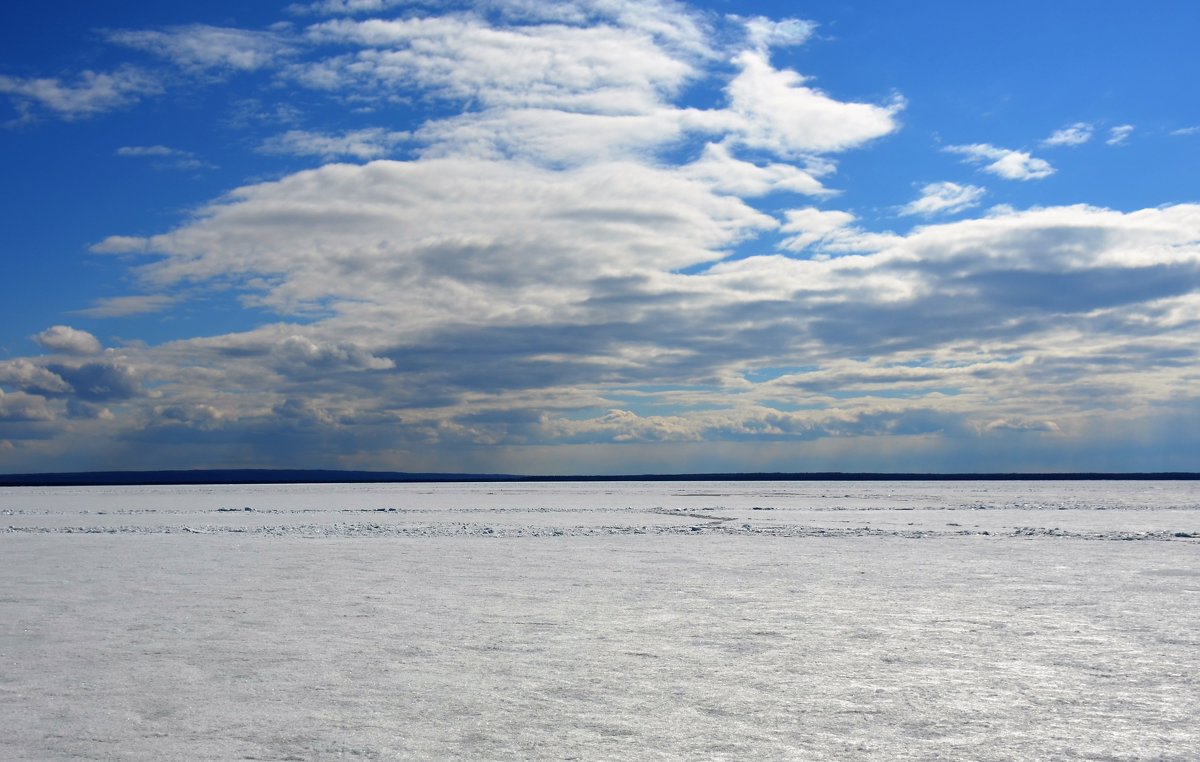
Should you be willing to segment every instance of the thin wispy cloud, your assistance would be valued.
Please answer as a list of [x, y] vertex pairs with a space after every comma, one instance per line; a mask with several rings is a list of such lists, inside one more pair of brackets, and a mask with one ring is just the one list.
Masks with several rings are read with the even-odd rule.
[[178, 300], [175, 296], [161, 295], [137, 295], [101, 298], [94, 301], [92, 306], [74, 311], [74, 314], [94, 318], [114, 318], [150, 314], [162, 312]]
[[130, 157], [157, 157], [178, 156], [184, 153], [176, 149], [161, 145], [154, 145], [152, 146], [125, 146], [119, 147], [116, 151], [117, 156]]
[[982, 165], [981, 170], [1005, 179], [1023, 181], [1043, 179], [1055, 173], [1055, 169], [1047, 161], [1033, 156], [1027, 152], [1011, 149], [1000, 148], [989, 144], [950, 145], [943, 150], [964, 156], [966, 162]]
[[979, 205], [981, 199], [986, 193], [985, 189], [979, 186], [963, 185], [948, 181], [926, 184], [921, 190], [921, 197], [901, 207], [901, 214], [908, 215], [933, 216], [939, 214], [954, 214]]
[[31, 118], [46, 112], [67, 120], [91, 117], [103, 113], [131, 106], [144, 97], [161, 93], [163, 88], [158, 78], [139, 68], [126, 66], [107, 73], [85, 70], [72, 79], [0, 76], [0, 93], [8, 94], [20, 108], [24, 117]]
[[402, 5], [407, 0], [318, 0], [317, 2], [293, 4], [287, 7], [289, 12], [296, 14], [348, 15], [364, 13], [373, 13], [387, 10]]
[[1069, 126], [1056, 131], [1040, 143], [1044, 146], [1078, 146], [1090, 141], [1094, 133], [1094, 125], [1083, 122], [1078, 122]]
[[159, 169], [194, 170], [199, 169], [213, 169], [213, 165], [201, 159], [191, 152], [157, 144], [148, 146], [121, 146], [116, 149], [115, 154], [120, 157], [150, 160], [152, 166]]
[[294, 52], [293, 46], [277, 33], [194, 24], [163, 29], [145, 30], [113, 30], [108, 33], [108, 39], [117, 44], [144, 51], [166, 59], [185, 69], [193, 71], [252, 71], [273, 66]]
[[367, 160], [389, 155], [399, 146], [410, 140], [411, 134], [407, 132], [389, 131], [382, 128], [368, 128], [336, 134], [321, 133], [301, 130], [292, 130], [264, 141], [258, 149], [263, 152], [301, 156], [316, 156], [328, 160], [343, 157]]
[[1114, 127], [1110, 129], [1106, 144], [1112, 146], [1123, 145], [1136, 128], [1132, 125], [1125, 124]]

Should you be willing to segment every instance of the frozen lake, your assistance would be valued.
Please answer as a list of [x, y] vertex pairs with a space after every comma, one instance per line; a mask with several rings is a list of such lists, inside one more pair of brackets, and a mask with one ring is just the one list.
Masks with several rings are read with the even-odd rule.
[[1196, 760], [1200, 751], [1200, 482], [657, 482], [615, 483], [28, 488], [0, 488], [0, 758], [5, 759], [969, 759]]

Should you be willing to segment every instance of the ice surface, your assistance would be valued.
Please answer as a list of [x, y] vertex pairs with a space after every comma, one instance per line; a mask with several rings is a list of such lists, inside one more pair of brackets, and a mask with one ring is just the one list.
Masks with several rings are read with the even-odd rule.
[[0, 491], [0, 759], [982, 759], [1193, 760], [1200, 749], [1200, 485], [1188, 482], [743, 483], [738, 482], [101, 488], [8, 488]]

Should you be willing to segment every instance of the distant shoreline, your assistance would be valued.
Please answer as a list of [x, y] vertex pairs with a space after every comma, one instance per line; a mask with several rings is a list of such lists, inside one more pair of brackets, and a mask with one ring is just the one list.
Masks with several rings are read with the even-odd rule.
[[157, 486], [239, 484], [428, 483], [529, 482], [740, 481], [784, 481], [807, 482], [834, 481], [1149, 481], [1177, 481], [1200, 480], [1200, 472], [1173, 472], [963, 473], [792, 472], [657, 474], [543, 475], [426, 473], [289, 469], [201, 469], [194, 470], [110, 471], [55, 473], [0, 474], [0, 487], [37, 486]]

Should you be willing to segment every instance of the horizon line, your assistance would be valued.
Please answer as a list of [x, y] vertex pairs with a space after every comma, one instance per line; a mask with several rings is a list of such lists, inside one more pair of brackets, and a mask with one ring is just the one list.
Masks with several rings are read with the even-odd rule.
[[313, 469], [206, 468], [22, 473], [0, 474], [0, 487], [35, 486], [163, 486], [197, 484], [210, 485], [376, 483], [578, 482], [665, 481], [1033, 481], [1200, 480], [1200, 472], [1167, 471], [1159, 472], [1115, 472], [1093, 471], [1063, 472], [857, 472], [827, 471], [801, 472], [725, 472], [551, 475]]

